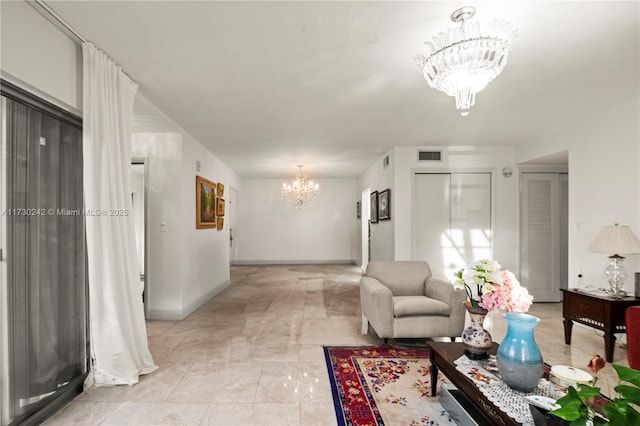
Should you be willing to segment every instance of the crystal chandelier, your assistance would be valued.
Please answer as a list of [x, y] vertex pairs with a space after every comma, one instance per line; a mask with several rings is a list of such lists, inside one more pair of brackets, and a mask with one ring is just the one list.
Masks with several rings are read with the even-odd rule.
[[296, 177], [292, 184], [283, 183], [281, 193], [283, 200], [296, 207], [301, 208], [309, 204], [316, 199], [319, 193], [319, 185], [307, 180], [308, 176], [302, 172], [303, 165], [298, 165], [299, 171], [296, 175]]
[[423, 75], [431, 87], [456, 98], [456, 106], [462, 116], [468, 115], [475, 101], [475, 95], [502, 72], [507, 62], [509, 50], [518, 35], [517, 29], [509, 22], [501, 20], [493, 20], [481, 27], [478, 22], [468, 23], [467, 21], [475, 15], [475, 7], [467, 6], [454, 11], [451, 16], [452, 21], [461, 24], [456, 27], [433, 37], [433, 41], [424, 42], [428, 49], [428, 56], [417, 55]]

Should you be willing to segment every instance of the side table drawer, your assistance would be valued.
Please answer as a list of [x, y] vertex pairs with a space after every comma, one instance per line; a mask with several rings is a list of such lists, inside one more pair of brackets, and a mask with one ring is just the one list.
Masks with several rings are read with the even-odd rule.
[[[585, 298], [579, 298], [571, 296], [568, 296], [568, 300], [564, 301], [567, 303], [568, 311], [572, 314], [586, 317], [599, 322], [604, 322], [604, 304], [596, 300]], [[564, 297], [567, 297], [566, 292]]]

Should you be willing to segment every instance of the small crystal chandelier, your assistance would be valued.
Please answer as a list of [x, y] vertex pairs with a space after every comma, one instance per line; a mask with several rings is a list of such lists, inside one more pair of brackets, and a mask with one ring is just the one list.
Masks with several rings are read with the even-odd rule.
[[319, 193], [319, 185], [307, 180], [308, 176], [302, 172], [303, 165], [298, 165], [299, 171], [296, 175], [296, 177], [292, 184], [283, 183], [281, 193], [283, 200], [295, 207], [301, 208], [309, 204], [316, 199]]
[[456, 27], [433, 37], [433, 41], [424, 42], [429, 50], [427, 57], [420, 55], [416, 56], [424, 76], [430, 86], [456, 98], [456, 106], [462, 116], [468, 115], [475, 101], [475, 95], [486, 87], [488, 83], [498, 76], [504, 69], [512, 43], [518, 36], [517, 30], [511, 23], [501, 20], [493, 20], [481, 27], [479, 23], [467, 23], [475, 14], [475, 7], [467, 6], [454, 11], [451, 16], [452, 21], [461, 24]]

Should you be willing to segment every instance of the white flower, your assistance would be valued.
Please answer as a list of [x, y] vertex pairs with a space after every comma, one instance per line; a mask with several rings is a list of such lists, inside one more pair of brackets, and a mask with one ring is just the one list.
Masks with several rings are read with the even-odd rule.
[[489, 310], [502, 309], [519, 312], [526, 312], [531, 304], [533, 299], [526, 288], [522, 287], [512, 272], [501, 269], [502, 267], [498, 262], [486, 259], [475, 261], [473, 266], [455, 272], [455, 285], [464, 288], [470, 301], [473, 306], [480, 306]]
[[476, 285], [480, 285], [484, 283], [484, 280], [478, 275], [478, 271], [473, 268], [465, 268], [462, 275], [462, 280], [468, 285], [474, 284]]

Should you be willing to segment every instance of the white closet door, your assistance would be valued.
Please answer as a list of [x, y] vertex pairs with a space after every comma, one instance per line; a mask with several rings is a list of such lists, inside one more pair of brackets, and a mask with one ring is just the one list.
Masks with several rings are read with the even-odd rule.
[[412, 239], [412, 259], [427, 261], [431, 267], [433, 276], [439, 278], [448, 280], [445, 270], [447, 266], [447, 262], [442, 246], [442, 242], [449, 233], [450, 225], [450, 174], [415, 174], [415, 180], [413, 201], [414, 207], [414, 219]]
[[521, 232], [522, 256], [521, 275], [520, 279], [523, 286], [527, 287], [536, 302], [551, 302], [560, 300], [559, 287], [560, 267], [559, 190], [559, 177], [557, 173], [522, 173], [522, 227]]
[[456, 271], [481, 259], [491, 259], [491, 177], [490, 173], [452, 173], [451, 178], [451, 206], [450, 245], [448, 255], [448, 273], [452, 275]]
[[491, 257], [491, 173], [446, 173], [444, 174], [416, 174], [414, 188], [414, 211], [412, 260], [425, 260], [430, 264], [433, 276], [452, 282], [454, 272], [478, 259]]

